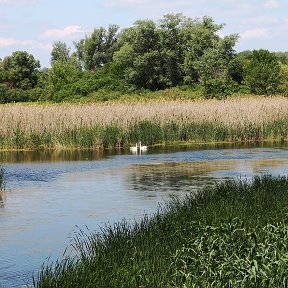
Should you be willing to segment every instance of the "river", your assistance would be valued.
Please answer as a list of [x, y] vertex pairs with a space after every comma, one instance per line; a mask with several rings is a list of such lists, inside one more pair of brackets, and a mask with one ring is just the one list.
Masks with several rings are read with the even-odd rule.
[[129, 221], [137, 220], [146, 213], [150, 215], [173, 195], [182, 196], [207, 185], [213, 185], [215, 182], [233, 178], [250, 178], [256, 174], [288, 175], [288, 145], [272, 147], [197, 147], [167, 147], [149, 148], [145, 154], [132, 154], [128, 151], [117, 152], [75, 151], [1, 152], [0, 155], [6, 171], [6, 191], [0, 195], [0, 288], [24, 287], [31, 282], [32, 276], [48, 258], [52, 261], [60, 257], [79, 229], [89, 229], [89, 231], [97, 231], [106, 224], [117, 222], [124, 218]]

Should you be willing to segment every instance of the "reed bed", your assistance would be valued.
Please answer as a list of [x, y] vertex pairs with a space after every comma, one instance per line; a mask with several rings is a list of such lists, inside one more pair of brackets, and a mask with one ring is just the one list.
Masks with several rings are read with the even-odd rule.
[[188, 195], [183, 199], [176, 198], [170, 201], [151, 217], [145, 217], [139, 222], [130, 225], [124, 221], [113, 225], [104, 227], [100, 233], [92, 233], [87, 230], [76, 232], [72, 246], [75, 252], [74, 256], [66, 255], [64, 259], [52, 264], [44, 264], [38, 275], [34, 277], [34, 287], [44, 288], [87, 287], [184, 287], [288, 287], [288, 220], [287, 216], [288, 206], [288, 177], [255, 176], [252, 181], [243, 180], [239, 181], [227, 181]]
[[136, 102], [123, 103], [119, 102], [80, 104], [8, 104], [0, 106], [0, 116], [2, 120], [0, 128], [0, 148], [13, 148], [18, 149], [33, 148], [69, 148], [124, 147], [136, 142], [141, 141], [148, 145], [176, 142], [214, 142], [261, 141], [268, 140], [283, 141], [288, 140], [288, 98], [280, 97], [245, 97], [240, 98], [232, 98], [224, 101], [214, 100], [180, 101], [180, 100]]

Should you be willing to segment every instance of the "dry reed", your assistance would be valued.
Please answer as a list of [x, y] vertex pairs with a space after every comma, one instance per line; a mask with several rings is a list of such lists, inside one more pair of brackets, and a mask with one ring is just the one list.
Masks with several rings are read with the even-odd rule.
[[123, 103], [98, 104], [50, 104], [44, 105], [34, 104], [30, 105], [22, 104], [9, 104], [0, 106], [0, 117], [2, 121], [0, 128], [1, 135], [8, 135], [19, 127], [24, 132], [48, 130], [52, 132], [61, 132], [62, 130], [78, 128], [82, 126], [105, 125], [115, 122], [123, 127], [138, 120], [156, 119], [165, 122], [171, 120], [177, 120], [184, 119], [195, 122], [216, 122], [228, 125], [243, 123], [264, 123], [268, 121], [284, 119], [288, 118], [288, 99], [283, 97], [267, 98], [257, 98], [243, 98], [227, 100], [224, 102], [216, 100], [192, 101], [170, 101], [148, 102], [127, 104]]
[[0, 105], [0, 117], [2, 120], [0, 128], [0, 134], [2, 138], [7, 138], [15, 136], [16, 131], [20, 131], [25, 135], [32, 133], [42, 133], [44, 130], [52, 135], [55, 134], [59, 135], [72, 130], [84, 128], [105, 127], [112, 125], [125, 130], [129, 129], [134, 125], [142, 121], [150, 121], [162, 124], [171, 122], [178, 123], [207, 123], [228, 128], [243, 127], [248, 127], [252, 125], [262, 126], [273, 121], [282, 121], [288, 118], [288, 98], [282, 97], [243, 97], [241, 98], [232, 98], [224, 101], [214, 100], [180, 101], [181, 100], [165, 101], [155, 101], [123, 103], [118, 102], [110, 103], [70, 104], [12, 104]]

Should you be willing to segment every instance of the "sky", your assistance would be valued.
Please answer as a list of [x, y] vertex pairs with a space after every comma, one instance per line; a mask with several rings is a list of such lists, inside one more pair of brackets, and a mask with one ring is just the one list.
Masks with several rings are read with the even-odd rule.
[[50, 67], [52, 44], [57, 41], [65, 42], [73, 52], [74, 48], [73, 43], [89, 35], [93, 29], [101, 26], [106, 28], [111, 24], [118, 24], [121, 29], [133, 26], [136, 20], [150, 19], [157, 21], [167, 14], [176, 13], [181, 13], [185, 16], [193, 18], [212, 17], [217, 24], [226, 24], [221, 31], [221, 36], [237, 33], [240, 37], [235, 49], [238, 53], [244, 50], [265, 49], [272, 51], [288, 51], [288, 0], [155, 0], [0, 0], [0, 59], [10, 55], [15, 51], [26, 51], [40, 61], [42, 67]]

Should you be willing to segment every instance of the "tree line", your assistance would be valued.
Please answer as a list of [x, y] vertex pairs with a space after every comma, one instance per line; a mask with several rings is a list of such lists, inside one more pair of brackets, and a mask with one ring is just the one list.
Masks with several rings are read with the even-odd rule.
[[54, 42], [51, 54], [51, 68], [41, 69], [40, 62], [25, 51], [17, 51], [0, 60], [0, 102], [51, 101], [61, 102], [66, 100], [87, 97], [98, 91], [126, 93], [161, 90], [173, 87], [181, 87], [197, 89], [207, 98], [215, 97], [220, 98], [236, 93], [249, 93], [263, 95], [288, 94], [288, 52], [280, 52], [274, 53], [263, 49], [236, 53], [234, 48], [239, 38], [238, 33], [220, 37], [224, 25], [215, 23], [213, 19], [207, 16], [193, 19], [180, 14], [168, 14], [158, 21], [146, 20], [137, 20], [132, 27], [121, 29], [116, 25], [111, 25], [107, 28], [101, 27], [95, 28], [93, 32], [74, 44], [74, 51], [63, 41]]

